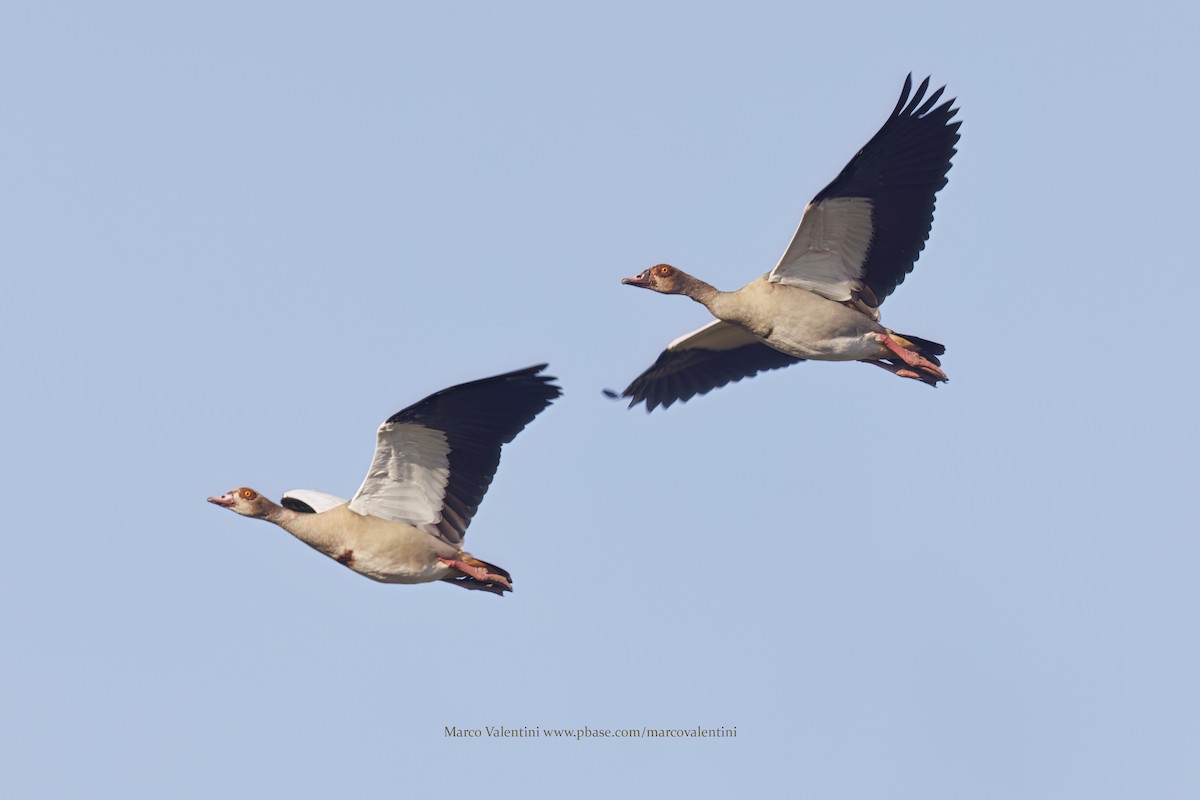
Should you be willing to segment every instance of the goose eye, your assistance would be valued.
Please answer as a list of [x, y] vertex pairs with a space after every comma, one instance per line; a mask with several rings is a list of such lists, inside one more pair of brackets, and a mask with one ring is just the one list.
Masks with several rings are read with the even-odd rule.
[[249, 500], [254, 499], [257, 495], [255, 491], [248, 489], [242, 489], [239, 494], [245, 499]]
[[659, 275], [664, 277], [669, 275], [672, 271], [671, 267], [663, 265], [656, 268], [656, 271]]

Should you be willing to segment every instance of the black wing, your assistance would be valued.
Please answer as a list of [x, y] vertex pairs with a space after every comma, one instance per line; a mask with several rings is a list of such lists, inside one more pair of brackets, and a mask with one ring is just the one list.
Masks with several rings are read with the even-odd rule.
[[285, 496], [281, 500], [281, 505], [285, 508], [301, 513], [316, 513], [315, 509], [307, 503], [294, 497]]
[[660, 405], [666, 408], [677, 402], [684, 402], [696, 396], [768, 370], [778, 369], [805, 360], [780, 352], [758, 341], [738, 347], [718, 350], [699, 347], [664, 350], [653, 365], [636, 378], [624, 391], [621, 396], [630, 398], [629, 408], [644, 401], [648, 413]]
[[914, 265], [924, 247], [932, 226], [936, 193], [948, 183], [947, 176], [959, 137], [960, 121], [950, 122], [958, 112], [951, 99], [933, 108], [944, 92], [944, 86], [924, 100], [929, 84], [928, 76], [909, 99], [913, 77], [909, 73], [895, 109], [876, 135], [861, 149], [836, 178], [812, 200], [813, 205], [830, 198], [866, 198], [872, 201], [872, 236], [862, 272], [863, 281], [875, 296], [863, 299], [876, 307], [903, 281]]
[[533, 367], [454, 386], [437, 392], [390, 417], [388, 423], [421, 425], [445, 433], [448, 450], [449, 474], [440, 521], [437, 525], [440, 536], [451, 542], [462, 542], [465, 531], [492, 481], [498, 466], [502, 445], [508, 443], [561, 393], [561, 388], [550, 383], [557, 378], [537, 374], [548, 366], [542, 364]]

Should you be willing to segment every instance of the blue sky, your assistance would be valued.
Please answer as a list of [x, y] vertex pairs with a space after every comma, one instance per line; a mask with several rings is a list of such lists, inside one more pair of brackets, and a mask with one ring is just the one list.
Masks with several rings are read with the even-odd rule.
[[[0, 12], [1, 359], [6, 377], [0, 443], [8, 516], [0, 575], [0, 786], [8, 797], [315, 796], [438, 790], [591, 796], [780, 791], [822, 798], [1195, 797], [1200, 791], [1200, 646], [1196, 645], [1195, 396], [1190, 305], [1196, 291], [1195, 10], [1178, 3], [1119, 10], [1022, 1], [984, 9], [954, 4], [493, 4], [9, 3]], [[648, 366], [667, 342], [709, 319], [695, 303], [620, 286], [618, 280], [664, 260], [731, 290], [773, 267], [808, 201], [879, 127], [911, 70], [959, 97], [962, 138], [924, 255], [883, 309], [887, 325], [947, 344], [948, 385], [934, 391], [861, 364], [799, 364], [650, 416], [603, 399]], [[204, 497], [247, 484], [271, 496], [304, 486], [350, 496], [367, 470], [378, 422], [433, 390], [547, 360], [566, 393], [511, 445], [467, 538], [471, 551], [512, 571], [517, 591], [503, 599], [444, 586], [382, 586], [358, 577], [272, 527], [206, 505]], [[445, 738], [444, 727], [737, 728], [738, 737], [695, 741]]]

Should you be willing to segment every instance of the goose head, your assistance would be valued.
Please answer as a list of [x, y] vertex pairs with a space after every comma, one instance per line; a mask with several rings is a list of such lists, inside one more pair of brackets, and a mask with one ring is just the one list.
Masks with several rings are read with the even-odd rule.
[[695, 279], [686, 273], [670, 265], [664, 264], [658, 264], [631, 278], [624, 278], [620, 283], [650, 289], [657, 292], [669, 294], [688, 294], [688, 289]]
[[256, 518], [265, 517], [276, 505], [252, 489], [243, 487], [231, 491], [219, 497], [209, 497], [206, 501], [231, 510], [241, 515]]

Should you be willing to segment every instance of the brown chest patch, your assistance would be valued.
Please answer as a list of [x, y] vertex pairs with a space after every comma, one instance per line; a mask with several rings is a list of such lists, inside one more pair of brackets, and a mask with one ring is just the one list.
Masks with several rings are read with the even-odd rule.
[[336, 561], [346, 566], [350, 567], [354, 562], [354, 551], [351, 549], [347, 549], [337, 556], [336, 557]]

